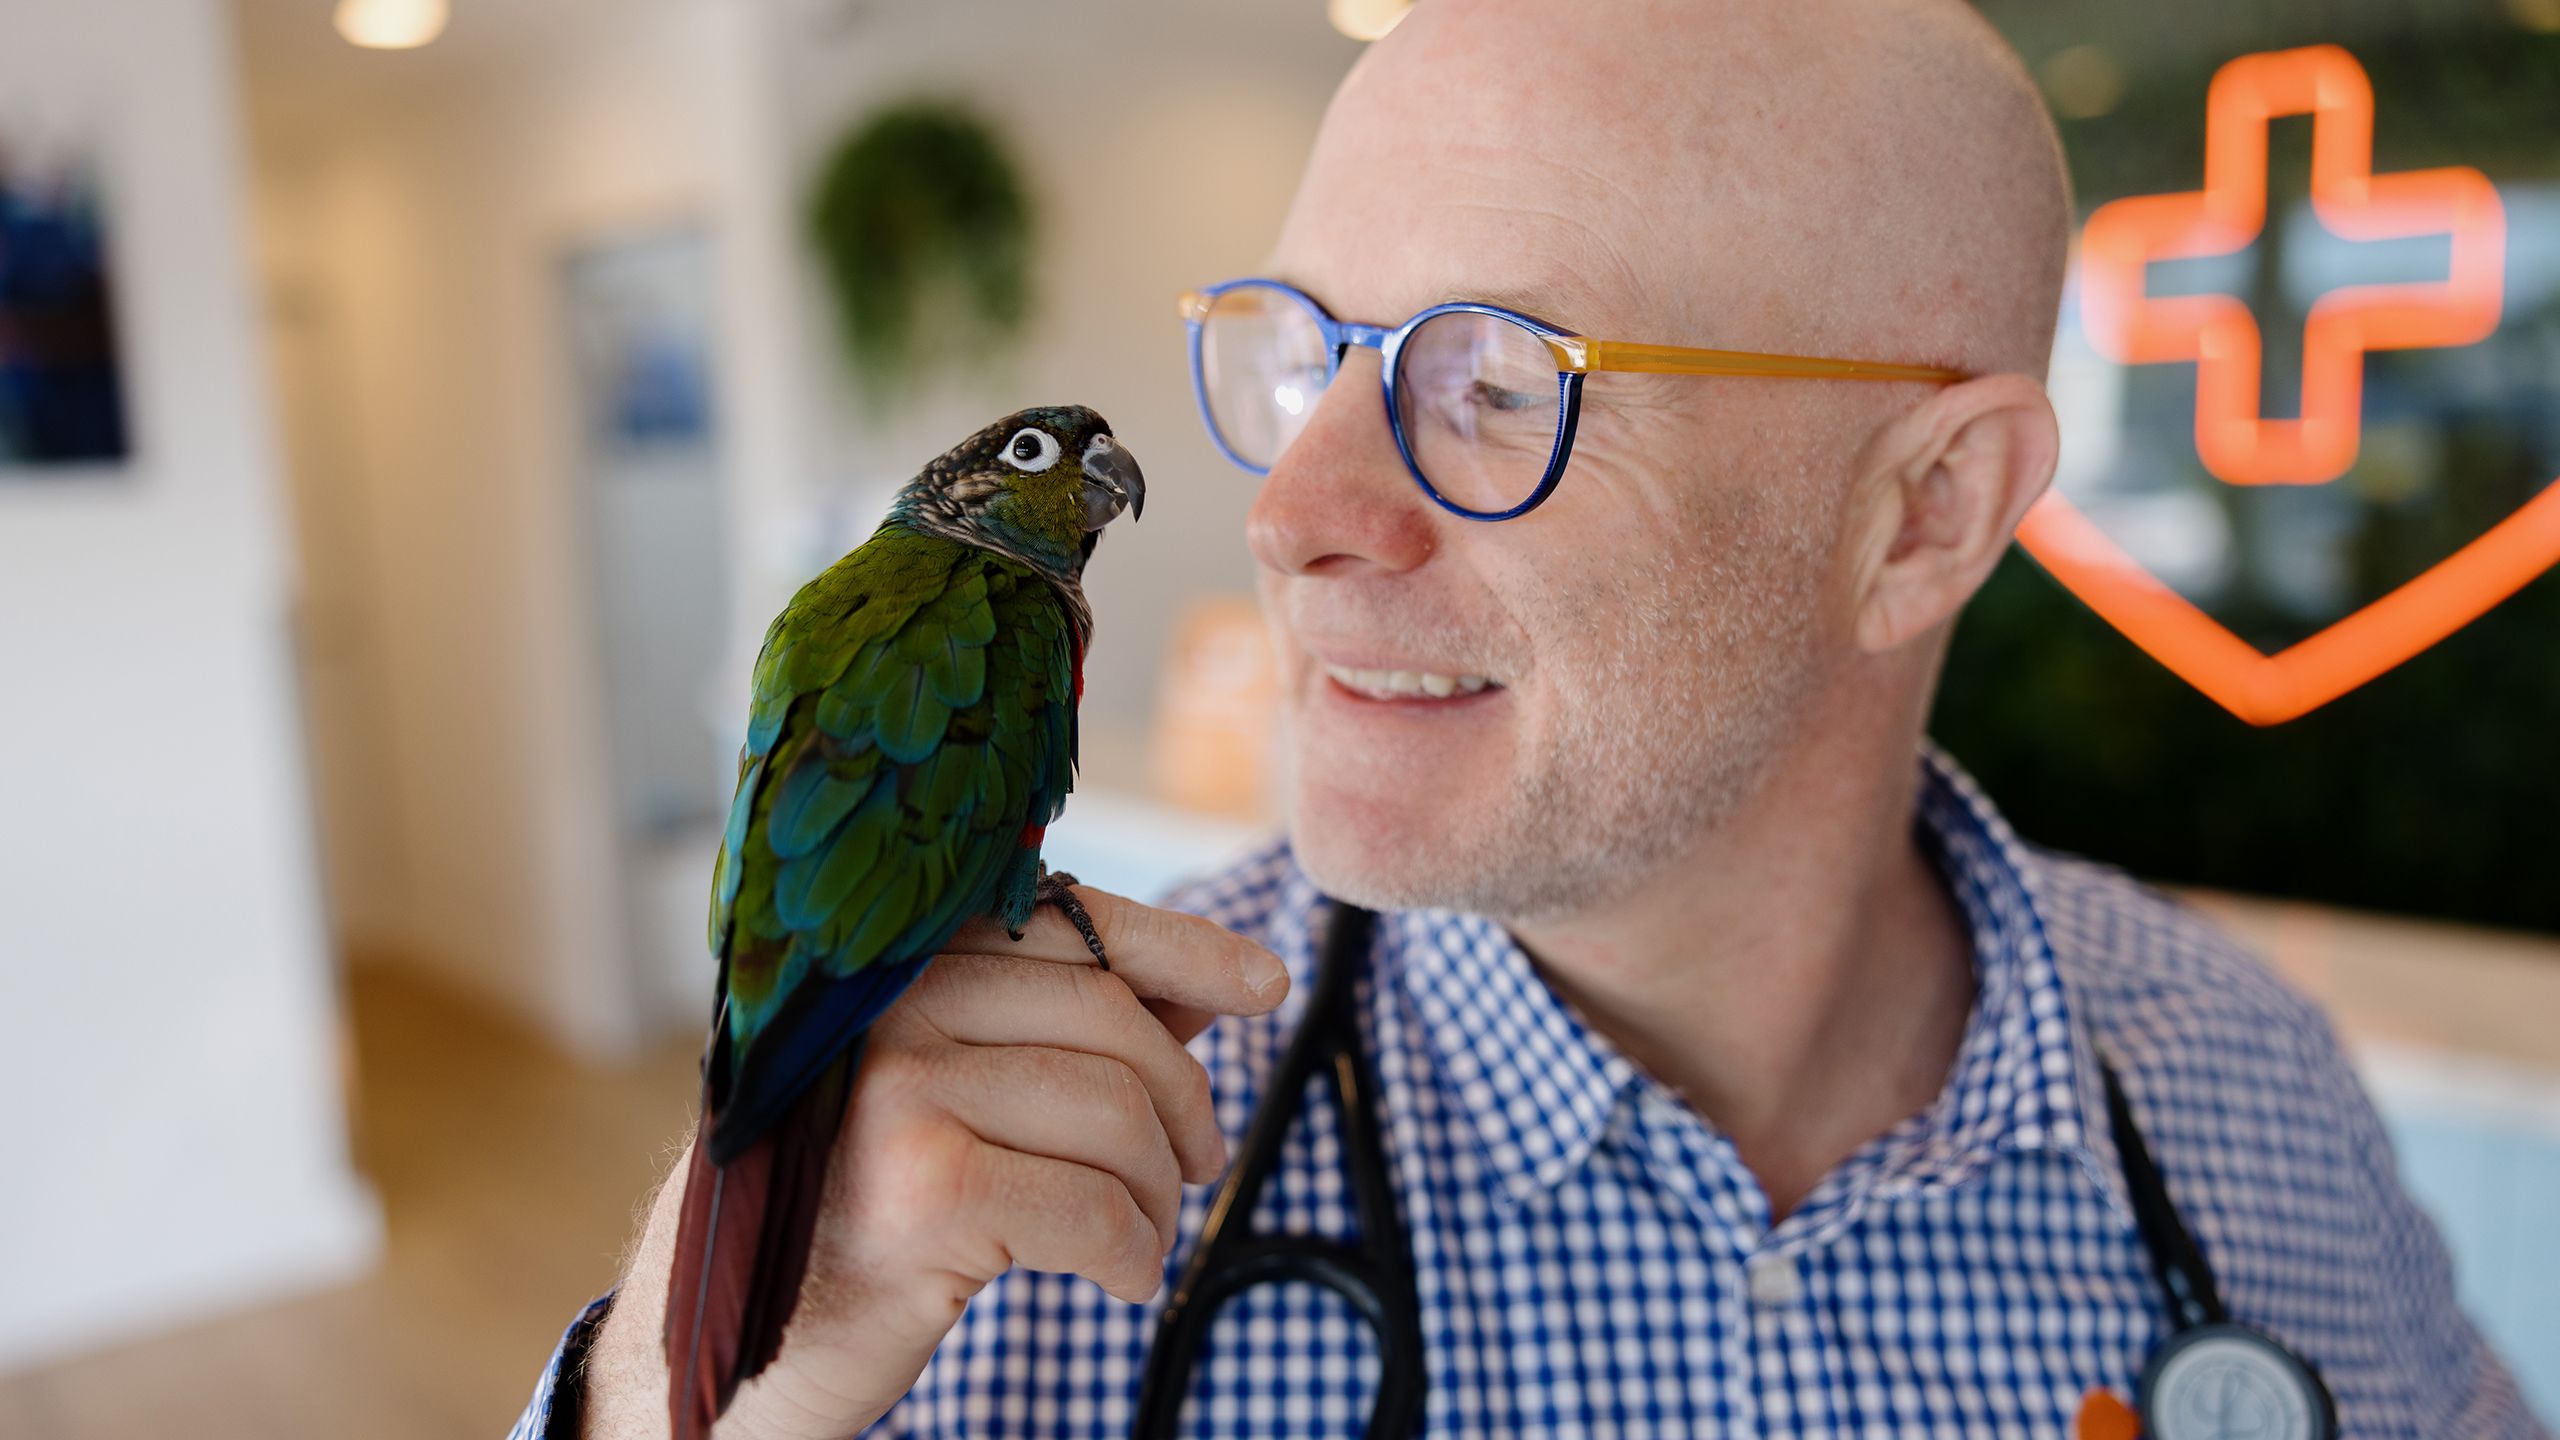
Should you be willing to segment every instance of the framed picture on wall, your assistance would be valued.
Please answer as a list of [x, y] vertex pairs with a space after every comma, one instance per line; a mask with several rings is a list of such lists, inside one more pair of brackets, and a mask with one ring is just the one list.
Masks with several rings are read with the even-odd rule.
[[108, 209], [95, 158], [81, 149], [51, 144], [34, 128], [0, 117], [0, 483], [47, 481], [97, 473], [130, 457], [129, 419], [110, 266]]
[[558, 273], [579, 440], [576, 455], [587, 520], [593, 613], [598, 617], [617, 801], [627, 835], [681, 838], [723, 818], [734, 776], [718, 726], [731, 707], [711, 703], [728, 645], [726, 525], [713, 381], [714, 294], [710, 237], [698, 223], [595, 236], [564, 254]]

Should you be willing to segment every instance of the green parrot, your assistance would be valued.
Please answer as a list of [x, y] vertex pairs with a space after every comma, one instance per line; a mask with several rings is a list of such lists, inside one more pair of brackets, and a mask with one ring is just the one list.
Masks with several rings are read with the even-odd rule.
[[931, 463], [901, 489], [875, 535], [802, 588], [769, 628], [754, 669], [748, 733], [714, 878], [708, 939], [719, 964], [718, 1006], [705, 1056], [699, 1137], [686, 1178], [664, 1332], [674, 1436], [705, 1436], [738, 1387], [771, 1361], [799, 1295], [830, 1155], [846, 1113], [867, 1030], [969, 917], [989, 915], [1018, 935], [1039, 903], [1058, 905], [1107, 967], [1101, 942], [1061, 876], [1044, 870], [1039, 845], [1072, 786], [1083, 659], [1092, 624], [1080, 579], [1105, 524], [1144, 505], [1143, 475], [1097, 412], [1069, 405], [1025, 410], [990, 425]]

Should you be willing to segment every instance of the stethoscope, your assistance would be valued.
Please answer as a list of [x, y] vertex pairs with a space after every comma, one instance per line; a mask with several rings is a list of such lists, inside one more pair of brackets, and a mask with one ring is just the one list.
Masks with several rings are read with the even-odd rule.
[[[1352, 983], [1364, 959], [1376, 916], [1364, 908], [1338, 904], [1326, 935], [1314, 994], [1248, 1127], [1243, 1155], [1212, 1198], [1205, 1225], [1159, 1320], [1139, 1394], [1133, 1440], [1172, 1440], [1199, 1352], [1223, 1304], [1250, 1286], [1298, 1280], [1329, 1289], [1369, 1321], [1378, 1336], [1381, 1372], [1367, 1440], [1400, 1440], [1420, 1433], [1426, 1377], [1419, 1307], [1407, 1238], [1398, 1216], [1372, 1097], [1378, 1092], [1374, 1069], [1360, 1042]], [[2100, 1059], [2110, 1123], [2141, 1235], [2166, 1302], [2172, 1332], [2151, 1354], [2138, 1381], [2135, 1405], [2147, 1440], [2336, 1440], [2335, 1401], [2315, 1367], [2273, 1336], [2231, 1319], [2204, 1254], [2173, 1203], [2111, 1065]], [[1360, 1243], [1354, 1246], [1314, 1235], [1254, 1235], [1249, 1224], [1308, 1083], [1319, 1071], [1329, 1079], [1340, 1120]]]

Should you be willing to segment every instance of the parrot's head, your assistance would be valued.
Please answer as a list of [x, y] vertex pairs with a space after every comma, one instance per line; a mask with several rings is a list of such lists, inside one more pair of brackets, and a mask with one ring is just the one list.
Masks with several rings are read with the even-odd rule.
[[992, 423], [931, 463], [913, 482], [908, 503], [937, 530], [1019, 557], [1056, 577], [1073, 582], [1094, 550], [1102, 529], [1125, 510], [1134, 517], [1142, 513], [1146, 489], [1140, 468], [1101, 415], [1080, 405], [1029, 408]]

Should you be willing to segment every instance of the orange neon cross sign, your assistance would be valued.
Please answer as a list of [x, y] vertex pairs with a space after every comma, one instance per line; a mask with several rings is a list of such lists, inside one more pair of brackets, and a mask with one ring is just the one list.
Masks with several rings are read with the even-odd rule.
[[[2198, 368], [2196, 448], [2213, 475], [2236, 484], [2312, 484], [2334, 479], [2352, 466], [2360, 445], [2363, 355], [2371, 350], [2471, 344], [2495, 332], [2502, 304], [2506, 224], [2497, 190], [2479, 171], [2465, 167], [2372, 175], [2373, 90], [2362, 68], [2345, 49], [2321, 46], [2242, 57], [2217, 72], [2208, 96], [2206, 183], [2203, 191], [2120, 200], [2093, 213], [2083, 233], [2079, 258], [2084, 327], [2097, 349], [2124, 364], [2194, 361]], [[2477, 617], [2560, 560], [2560, 483], [2552, 484], [2499, 524], [2394, 591], [2273, 657], [2259, 652], [2140, 566], [2061, 495], [2049, 492], [2029, 512], [2017, 538], [2050, 573], [2146, 652], [2242, 719], [2264, 726], [2295, 718], [2379, 676]], [[2305, 331], [2301, 418], [2271, 421], [2260, 412], [2260, 331], [2248, 308], [2234, 296], [2146, 297], [2147, 267], [2154, 261], [2231, 254], [2251, 243], [2265, 225], [2268, 123], [2276, 116], [2314, 116], [2312, 203], [2321, 222], [2354, 241], [2449, 235], [2452, 255], [2445, 281], [2340, 288], [2314, 304]]]
[[[2347, 472], [2359, 451], [2363, 356], [2370, 350], [2464, 345], [2494, 333], [2501, 311], [2506, 229], [2501, 197], [2483, 173], [2465, 166], [2373, 176], [2374, 91], [2360, 63], [2338, 46], [2317, 47], [2243, 57], [2218, 71], [2209, 91], [2204, 190], [2120, 200], [2096, 210], [2084, 229], [2080, 261], [2084, 325], [2094, 348], [2125, 365], [2194, 360], [2198, 367], [2195, 443], [2207, 470], [2233, 484], [2321, 484]], [[2235, 254], [2260, 236], [2266, 215], [2270, 122], [2279, 116], [2314, 116], [2310, 198], [2320, 222], [2344, 238], [2367, 241], [2449, 235], [2449, 275], [2441, 282], [2350, 286], [2332, 291], [2313, 305], [2306, 325], [2299, 420], [2270, 420], [2260, 412], [2260, 327], [2244, 302], [2226, 294], [2147, 299], [2146, 272], [2151, 262]]]

